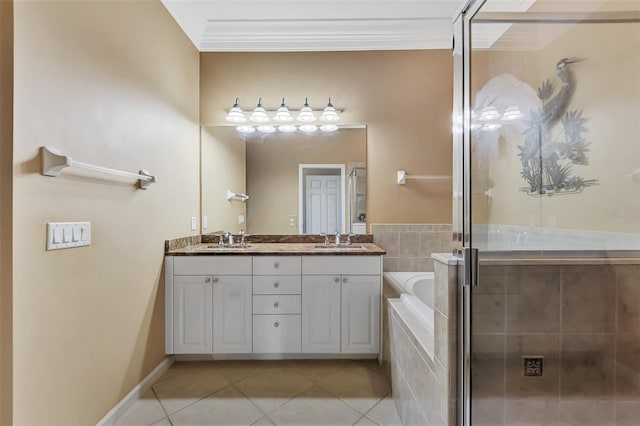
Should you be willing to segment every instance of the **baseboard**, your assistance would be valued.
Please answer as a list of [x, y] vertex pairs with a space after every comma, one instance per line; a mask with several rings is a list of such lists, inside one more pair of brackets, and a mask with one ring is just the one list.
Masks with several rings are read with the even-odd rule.
[[174, 362], [174, 356], [168, 356], [156, 367], [138, 384], [115, 406], [97, 423], [97, 426], [113, 426], [120, 417], [125, 413], [127, 409], [145, 393], [168, 369]]

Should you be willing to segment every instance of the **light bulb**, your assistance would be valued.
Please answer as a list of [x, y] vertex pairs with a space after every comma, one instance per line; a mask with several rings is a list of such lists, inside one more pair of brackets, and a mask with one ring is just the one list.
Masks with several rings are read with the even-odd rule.
[[484, 108], [482, 112], [479, 117], [480, 122], [481, 121], [491, 121], [499, 118], [501, 115], [498, 111], [494, 106], [489, 106], [485, 108]]
[[304, 124], [299, 127], [299, 131], [300, 130], [307, 133], [317, 132], [318, 128], [316, 125], [311, 124]]
[[518, 107], [514, 106], [511, 106], [507, 107], [504, 113], [501, 118], [501, 121], [505, 121], [507, 122], [517, 120], [523, 117], [524, 115]]
[[341, 119], [340, 118], [340, 117], [331, 103], [331, 99], [329, 97], [329, 102], [327, 106], [324, 110], [321, 117], [320, 118], [321, 121], [326, 122], [335, 122]]
[[262, 123], [270, 121], [265, 110], [262, 106], [261, 102], [261, 98], [259, 98], [259, 101], [256, 107], [253, 111], [250, 117], [250, 120], [256, 122]]
[[236, 100], [233, 106], [226, 116], [226, 120], [231, 122], [238, 123], [246, 122], [246, 118], [238, 103], [238, 98], [236, 98]]
[[297, 131], [297, 127], [293, 125], [288, 124], [286, 125], [281, 125], [277, 127], [278, 131], [286, 133], [290, 133], [295, 132]]
[[298, 121], [307, 123], [314, 122], [316, 119], [315, 115], [314, 115], [312, 110], [309, 105], [308, 102], [307, 98], [305, 98], [305, 103], [298, 116], [298, 118], [297, 116]]
[[257, 130], [262, 133], [272, 133], [276, 131], [276, 129], [274, 126], [270, 125], [262, 125], [257, 127]]
[[289, 110], [286, 106], [284, 102], [284, 98], [283, 97], [281, 105], [277, 111], [273, 119], [273, 120], [277, 122], [289, 122], [294, 120], [292, 119], [294, 119]]
[[255, 132], [257, 130], [252, 126], [245, 125], [243, 126], [237, 126], [236, 129], [239, 132], [245, 134], [250, 134]]
[[332, 132], [337, 130], [338, 128], [338, 126], [334, 124], [322, 124], [324, 125], [320, 126], [320, 130], [324, 132]]

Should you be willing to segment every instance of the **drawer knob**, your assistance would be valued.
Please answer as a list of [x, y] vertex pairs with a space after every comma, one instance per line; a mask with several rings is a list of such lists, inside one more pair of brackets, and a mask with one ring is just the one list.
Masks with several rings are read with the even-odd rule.
[[207, 284], [211, 282], [211, 279], [210, 278], [206, 278], [205, 281], [206, 285]]
[[340, 281], [339, 277], [335, 277], [337, 278], [334, 278], [334, 282], [337, 283], [341, 282]]
[[219, 280], [217, 277], [213, 279], [213, 283], [217, 283]]
[[275, 282], [274, 284], [274, 288], [279, 288], [279, 282]]
[[277, 322], [275, 322], [274, 325], [275, 328], [279, 327], [279, 323]]
[[275, 269], [279, 268], [279, 263], [277, 262], [274, 263], [274, 268], [277, 268]]
[[279, 307], [279, 303], [277, 302], [274, 303], [274, 308], [278, 308]]
[[346, 283], [344, 284], [348, 283], [348, 278], [344, 277], [346, 278], [343, 278], [343, 283]]

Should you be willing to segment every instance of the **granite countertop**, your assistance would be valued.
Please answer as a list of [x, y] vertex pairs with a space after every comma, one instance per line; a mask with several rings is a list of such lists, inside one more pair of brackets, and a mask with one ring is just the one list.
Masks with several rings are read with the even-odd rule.
[[249, 242], [247, 248], [242, 248], [239, 246], [231, 248], [218, 248], [216, 243], [203, 243], [191, 245], [186, 247], [167, 251], [165, 255], [180, 256], [223, 255], [250, 255], [254, 256], [269, 255], [369, 255], [383, 255], [387, 253], [381, 248], [371, 243], [355, 243], [351, 246], [342, 245], [338, 247], [330, 246], [327, 248], [317, 249], [316, 247], [322, 245], [317, 243], [255, 243]]

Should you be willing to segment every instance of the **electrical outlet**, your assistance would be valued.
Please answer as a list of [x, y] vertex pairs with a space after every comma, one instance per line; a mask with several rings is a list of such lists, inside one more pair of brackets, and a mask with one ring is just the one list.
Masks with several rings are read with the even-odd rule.
[[191, 220], [191, 230], [194, 231], [196, 230], [197, 226], [197, 217], [192, 217]]
[[544, 356], [523, 356], [523, 375], [526, 377], [541, 377], [543, 374]]
[[207, 229], [208, 227], [208, 216], [203, 216], [203, 221], [202, 225], [203, 229]]
[[289, 215], [288, 218], [288, 226], [291, 227], [295, 227], [296, 225], [296, 221], [297, 217], [294, 215]]
[[243, 215], [239, 215], [238, 218], [238, 224], [244, 224], [245, 222], [245, 216]]

